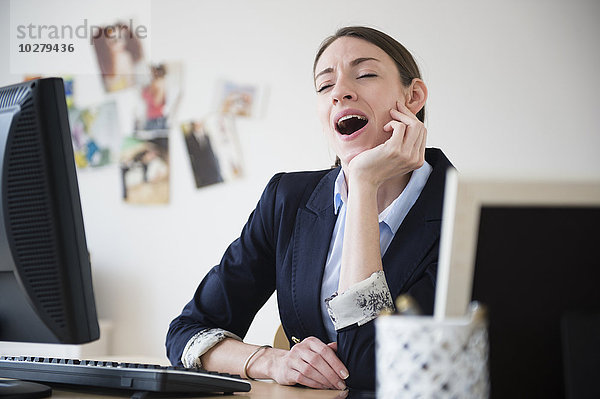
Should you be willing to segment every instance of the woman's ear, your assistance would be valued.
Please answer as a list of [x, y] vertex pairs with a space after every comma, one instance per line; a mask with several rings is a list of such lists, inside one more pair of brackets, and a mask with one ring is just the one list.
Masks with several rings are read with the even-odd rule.
[[412, 113], [417, 114], [424, 106], [426, 102], [428, 94], [427, 88], [424, 82], [420, 78], [415, 78], [412, 82], [408, 89], [406, 106], [410, 109]]

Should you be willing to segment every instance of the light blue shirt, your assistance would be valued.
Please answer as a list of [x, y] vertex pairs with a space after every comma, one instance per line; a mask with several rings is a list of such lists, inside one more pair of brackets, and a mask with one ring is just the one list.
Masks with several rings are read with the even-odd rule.
[[[339, 281], [346, 214], [346, 206], [348, 191], [343, 170], [341, 169], [335, 182], [333, 195], [334, 211], [338, 215], [331, 239], [322, 282], [320, 300], [322, 318], [331, 342], [336, 341], [337, 334], [328, 313], [325, 300], [337, 292]], [[393, 238], [407, 214], [420, 195], [433, 169], [426, 161], [423, 166], [413, 172], [407, 185], [398, 197], [385, 209], [379, 215], [380, 244], [381, 256], [383, 257]]]

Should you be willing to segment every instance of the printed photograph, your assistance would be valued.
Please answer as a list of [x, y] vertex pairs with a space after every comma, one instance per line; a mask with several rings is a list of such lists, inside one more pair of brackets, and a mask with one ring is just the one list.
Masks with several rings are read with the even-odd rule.
[[124, 202], [132, 204], [149, 205], [167, 204], [169, 200], [169, 183], [170, 169], [169, 165], [168, 136], [158, 136], [152, 137], [128, 137], [124, 139], [120, 159], [123, 198]]
[[260, 110], [263, 100], [263, 91], [258, 85], [240, 84], [224, 80], [217, 83], [216, 96], [217, 112], [223, 114], [244, 117], [256, 117]]
[[80, 169], [84, 169], [90, 167], [97, 167], [106, 165], [114, 161], [119, 149], [119, 145], [120, 139], [118, 121], [117, 107], [115, 102], [111, 101], [100, 105], [83, 108], [78, 108], [71, 103], [69, 110], [69, 120], [76, 166]]
[[170, 123], [177, 109], [180, 100], [182, 83], [181, 64], [177, 63], [161, 63], [152, 65], [149, 68], [150, 72], [149, 79], [143, 83], [140, 92], [137, 107], [134, 131], [144, 131], [167, 130], [170, 128]]
[[94, 36], [93, 43], [103, 80], [104, 87], [107, 92], [112, 92], [121, 90], [133, 86], [136, 82], [136, 75], [143, 66], [143, 51], [141, 42], [137, 36], [130, 31], [128, 26], [122, 22], [118, 22], [113, 25], [102, 27], [104, 34]]
[[181, 127], [186, 144], [195, 181], [197, 188], [232, 180], [242, 175], [242, 156], [238, 139], [235, 131], [233, 118], [222, 115], [214, 115], [201, 121], [192, 121], [183, 123]]

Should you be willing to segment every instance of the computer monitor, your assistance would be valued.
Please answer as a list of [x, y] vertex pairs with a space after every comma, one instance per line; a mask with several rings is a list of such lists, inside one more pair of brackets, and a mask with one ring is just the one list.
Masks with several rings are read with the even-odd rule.
[[491, 398], [518, 397], [570, 398], [581, 397], [600, 397], [600, 310], [600, 182], [479, 181], [458, 178], [452, 170], [446, 187], [435, 314], [457, 316], [465, 313], [468, 301], [474, 299], [488, 307], [490, 352], [489, 361]]
[[0, 341], [10, 341], [75, 344], [90, 342], [100, 337], [92, 285], [92, 279], [81, 208], [63, 82], [59, 77], [35, 80], [0, 88]]

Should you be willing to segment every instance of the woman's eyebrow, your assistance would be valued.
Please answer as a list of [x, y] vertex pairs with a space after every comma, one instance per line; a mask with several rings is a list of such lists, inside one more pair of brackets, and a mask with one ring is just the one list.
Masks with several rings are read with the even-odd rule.
[[331, 67], [329, 67], [316, 74], [314, 79], [316, 80], [318, 77], [324, 74], [333, 72], [333, 68]]
[[360, 57], [362, 58], [358, 58], [352, 61], [351, 61], [350, 65], [354, 67], [355, 66], [359, 65], [361, 63], [368, 61], [375, 61], [379, 62], [381, 61], [377, 59], [372, 57]]
[[[349, 63], [353, 67], [354, 67], [364, 62], [369, 61], [375, 61], [379, 62], [381, 61], [377, 59], [372, 57], [362, 57], [355, 59]], [[315, 75], [315, 80], [320, 76], [324, 74], [331, 73], [334, 71], [333, 67], [329, 67], [322, 70], [322, 71]]]

